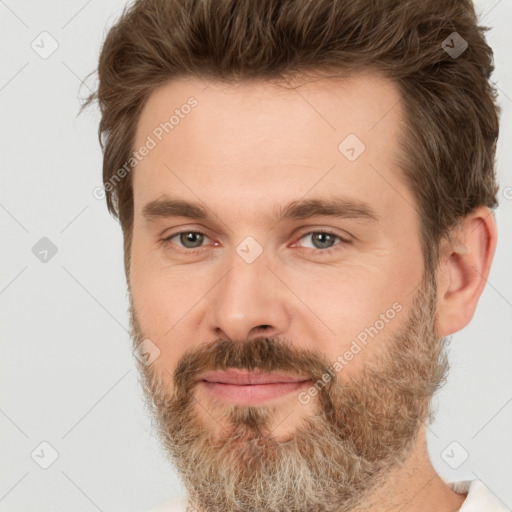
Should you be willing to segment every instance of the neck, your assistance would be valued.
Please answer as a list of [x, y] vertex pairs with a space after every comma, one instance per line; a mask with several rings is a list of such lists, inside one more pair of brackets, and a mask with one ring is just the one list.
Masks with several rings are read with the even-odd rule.
[[428, 453], [426, 442], [426, 429], [424, 424], [418, 433], [415, 446], [410, 456], [400, 467], [396, 468], [386, 475], [384, 483], [359, 507], [350, 512], [430, 512], [434, 510], [438, 512], [455, 512], [459, 510], [466, 497], [451, 490], [439, 476], [432, 465]]

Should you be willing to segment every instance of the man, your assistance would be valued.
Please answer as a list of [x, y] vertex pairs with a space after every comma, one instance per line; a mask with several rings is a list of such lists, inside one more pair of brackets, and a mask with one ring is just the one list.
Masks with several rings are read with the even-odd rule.
[[126, 10], [106, 38], [99, 62], [99, 89], [88, 101], [98, 100], [102, 111], [100, 133], [104, 156], [104, 184], [109, 210], [120, 218], [124, 236], [125, 266], [130, 295], [132, 332], [144, 389], [162, 440], [187, 489], [187, 496], [157, 510], [311, 512], [344, 511], [461, 512], [505, 510], [481, 482], [445, 482], [435, 471], [427, 454], [426, 427], [433, 418], [430, 399], [447, 377], [448, 363], [444, 349], [449, 336], [469, 324], [485, 284], [496, 246], [494, 157], [499, 114], [491, 84], [492, 58], [470, 1], [410, 0], [365, 1], [139, 0]]

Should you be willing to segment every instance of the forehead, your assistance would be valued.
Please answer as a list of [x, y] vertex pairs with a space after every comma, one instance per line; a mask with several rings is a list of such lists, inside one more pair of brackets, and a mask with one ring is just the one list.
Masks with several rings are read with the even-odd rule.
[[311, 79], [285, 86], [263, 81], [249, 81], [233, 84], [189, 78], [174, 80], [154, 91], [146, 103], [137, 124], [134, 152], [146, 145], [152, 147], [137, 164], [133, 173], [135, 209], [139, 213], [146, 202], [168, 193], [225, 207], [229, 204], [250, 209], [275, 208], [276, 204], [290, 201], [314, 191], [315, 196], [337, 192], [386, 206], [385, 202], [412, 200], [397, 166], [398, 140], [403, 121], [400, 93], [392, 82], [376, 75], [363, 74], [351, 77]]

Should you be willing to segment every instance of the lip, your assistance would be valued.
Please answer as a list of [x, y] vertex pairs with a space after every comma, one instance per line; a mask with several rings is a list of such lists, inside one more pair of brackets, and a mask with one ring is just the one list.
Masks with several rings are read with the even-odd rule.
[[266, 384], [302, 382], [310, 379], [303, 377], [297, 377], [284, 374], [255, 372], [253, 371], [246, 371], [230, 369], [226, 371], [213, 371], [202, 374], [198, 379], [200, 381], [205, 381], [215, 383], [229, 384], [242, 386], [243, 385], [261, 385]]
[[198, 380], [200, 385], [211, 395], [221, 400], [240, 405], [257, 405], [273, 399], [287, 395], [304, 387], [310, 384], [310, 379], [294, 377], [289, 375], [272, 373], [251, 372], [235, 370], [219, 371], [208, 372], [200, 376]]

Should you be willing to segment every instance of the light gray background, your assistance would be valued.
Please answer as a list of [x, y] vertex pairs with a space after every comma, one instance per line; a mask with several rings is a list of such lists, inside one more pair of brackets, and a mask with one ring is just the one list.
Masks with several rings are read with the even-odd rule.
[[[83, 0], [44, 1], [0, 0], [0, 38], [3, 51], [0, 78], [0, 132], [2, 183], [0, 191], [0, 220], [2, 227], [2, 272], [0, 276], [0, 297], [2, 333], [0, 423], [1, 454], [0, 511], [141, 511], [179, 495], [183, 490], [172, 466], [165, 460], [145, 410], [129, 340], [126, 286], [123, 270], [121, 230], [92, 192], [101, 182], [102, 157], [97, 138], [99, 116], [95, 108], [76, 119], [80, 81], [96, 67], [101, 42], [107, 30], [122, 11], [125, 1]], [[510, 141], [512, 137], [512, 1], [489, 0], [476, 2], [484, 24], [493, 28], [486, 35], [495, 52], [495, 76], [503, 110], [498, 152], [498, 170], [501, 187], [496, 215], [500, 240], [489, 280], [472, 323], [452, 338], [450, 356], [452, 368], [448, 384], [438, 393], [438, 416], [429, 433], [429, 448], [435, 468], [448, 480], [480, 478], [508, 508], [512, 507], [512, 440], [512, 269], [512, 151]], [[36, 258], [31, 249], [43, 237], [48, 237], [59, 250], [46, 264]], [[46, 471], [33, 461], [31, 452], [38, 461], [48, 460], [50, 449], [38, 446], [46, 440], [60, 455]], [[32, 40], [43, 51], [51, 49], [49, 36], [39, 36], [45, 30], [59, 44], [55, 52], [44, 60], [31, 47]], [[455, 471], [446, 461], [458, 466], [465, 452], [470, 455]]]

